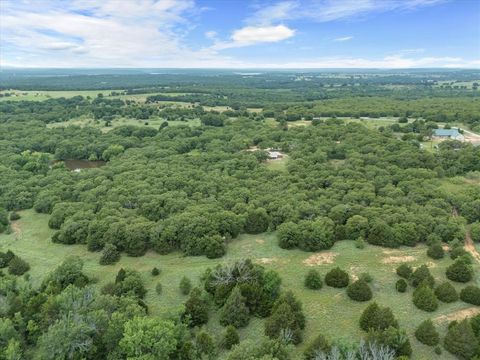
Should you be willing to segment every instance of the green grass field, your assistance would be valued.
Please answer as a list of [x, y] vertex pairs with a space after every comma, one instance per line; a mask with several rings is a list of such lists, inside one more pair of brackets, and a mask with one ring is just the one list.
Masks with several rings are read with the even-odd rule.
[[[86, 117], [80, 117], [82, 118], [73, 119], [68, 121], [55, 123], [51, 123], [47, 124], [47, 127], [52, 128], [58, 127], [75, 126], [85, 127], [86, 126], [97, 128], [104, 132], [108, 132], [116, 127], [128, 125], [153, 127], [157, 129], [165, 120], [162, 118], [157, 117], [146, 120], [141, 120], [129, 118], [117, 118], [112, 120], [109, 127], [105, 126], [105, 121], [101, 120], [96, 120], [92, 118]], [[186, 125], [191, 126], [200, 126], [200, 119], [195, 119], [187, 121], [179, 121], [175, 120], [167, 121], [170, 126]]]
[[[392, 308], [402, 327], [409, 333], [414, 351], [414, 359], [454, 359], [445, 352], [438, 358], [431, 349], [417, 342], [412, 335], [417, 325], [426, 318], [434, 318], [444, 333], [447, 322], [442, 315], [458, 316], [457, 311], [472, 309], [471, 305], [460, 302], [444, 304], [434, 313], [428, 313], [417, 309], [411, 302], [412, 288], [403, 294], [397, 293], [394, 287], [397, 277], [395, 270], [399, 263], [405, 261], [414, 266], [428, 263], [432, 273], [438, 281], [443, 280], [445, 268], [452, 262], [449, 258], [434, 262], [426, 256], [426, 246], [390, 250], [367, 245], [364, 249], [357, 249], [351, 241], [339, 241], [331, 250], [318, 253], [309, 253], [298, 250], [284, 250], [278, 247], [273, 233], [257, 235], [242, 235], [230, 243], [225, 258], [210, 260], [204, 257], [184, 257], [180, 252], [162, 256], [152, 252], [138, 258], [123, 256], [118, 264], [102, 267], [98, 263], [100, 253], [89, 253], [84, 245], [66, 245], [54, 244], [49, 240], [54, 231], [47, 227], [49, 215], [37, 214], [32, 210], [20, 211], [22, 218], [13, 224], [12, 234], [0, 234], [0, 250], [11, 249], [31, 264], [30, 274], [35, 284], [39, 284], [42, 278], [60, 264], [64, 258], [70, 255], [80, 256], [85, 263], [85, 272], [97, 281], [97, 287], [114, 280], [117, 271], [122, 267], [135, 269], [141, 273], [148, 290], [146, 301], [153, 315], [161, 315], [178, 309], [186, 297], [180, 294], [178, 285], [181, 278], [186, 275], [197, 285], [204, 270], [217, 264], [244, 258], [249, 258], [277, 271], [282, 278], [283, 289], [291, 289], [303, 303], [307, 321], [305, 340], [299, 348], [303, 349], [319, 332], [333, 338], [349, 340], [358, 339], [363, 335], [358, 326], [358, 319], [366, 304], [354, 302], [347, 297], [345, 290], [325, 287], [318, 291], [308, 290], [303, 286], [304, 275], [313, 266], [324, 274], [332, 267], [339, 266], [355, 277], [367, 271], [373, 278], [374, 301]], [[247, 328], [241, 330], [241, 337], [256, 339], [263, 333], [263, 319], [254, 319]], [[220, 334], [222, 329], [213, 313], [207, 327], [216, 334]], [[163, 284], [163, 292], [160, 296], [154, 291], [157, 281]], [[156, 278], [149, 273], [153, 267], [161, 268], [161, 274]], [[477, 270], [477, 284], [479, 279]]]

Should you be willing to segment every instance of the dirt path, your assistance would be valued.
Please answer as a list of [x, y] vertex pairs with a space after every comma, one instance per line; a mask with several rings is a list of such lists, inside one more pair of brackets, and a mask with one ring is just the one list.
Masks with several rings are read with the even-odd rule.
[[476, 307], [473, 307], [461, 310], [460, 310], [447, 314], [438, 316], [432, 320], [436, 323], [443, 323], [450, 322], [456, 320], [458, 321], [466, 318], [470, 318], [480, 313], [480, 308]]
[[[469, 229], [467, 229], [465, 237], [464, 246], [465, 250], [469, 252], [476, 261], [480, 263], [480, 254], [476, 248], [472, 239], [470, 233]], [[452, 213], [454, 218], [458, 216], [458, 212], [456, 208], [453, 208]]]
[[464, 246], [465, 250], [469, 252], [473, 257], [475, 259], [480, 263], [480, 254], [477, 250], [472, 239], [469, 231], [467, 231], [465, 239], [465, 244]]
[[11, 228], [15, 235], [15, 239], [17, 240], [21, 239], [22, 235], [22, 231], [18, 223], [19, 222], [12, 222], [11, 224]]

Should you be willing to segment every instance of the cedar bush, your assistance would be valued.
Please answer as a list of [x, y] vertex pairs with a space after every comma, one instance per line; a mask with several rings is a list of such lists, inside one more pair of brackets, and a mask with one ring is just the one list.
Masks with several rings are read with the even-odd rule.
[[459, 297], [456, 290], [455, 289], [451, 283], [447, 281], [445, 281], [438, 286], [436, 287], [434, 292], [437, 299], [445, 303], [449, 303], [457, 301]]
[[160, 270], [156, 267], [154, 267], [151, 271], [151, 275], [154, 276], [158, 276], [160, 274]]
[[325, 277], [325, 283], [329, 286], [337, 288], [343, 288], [348, 286], [349, 282], [349, 277], [348, 273], [342, 270], [338, 267], [336, 267], [328, 272]]
[[410, 265], [404, 264], [399, 265], [396, 270], [397, 275], [403, 278], [408, 280], [411, 276], [413, 272], [413, 271]]
[[474, 359], [474, 357], [478, 351], [478, 340], [469, 321], [466, 319], [458, 323], [456, 322], [451, 323], [445, 336], [444, 341], [444, 347], [446, 350], [460, 359]]
[[305, 360], [313, 360], [317, 359], [317, 354], [322, 353], [328, 354], [331, 350], [331, 345], [330, 343], [324, 335], [320, 334], [307, 346], [307, 347], [304, 352], [304, 356]]
[[15, 254], [10, 250], [9, 249], [6, 253], [0, 252], [0, 268], [7, 268], [10, 262], [15, 256]]
[[406, 292], [408, 285], [406, 281], [402, 278], [397, 281], [395, 285], [397, 291], [401, 293], [402, 293]]
[[444, 257], [445, 253], [442, 246], [440, 242], [433, 242], [429, 247], [427, 251], [427, 254], [430, 258], [435, 259], [440, 259]]
[[439, 335], [434, 326], [433, 322], [429, 319], [422, 322], [417, 328], [415, 332], [415, 336], [417, 340], [426, 345], [430, 346], [434, 346], [438, 345], [439, 341]]
[[30, 265], [24, 260], [17, 256], [14, 256], [10, 261], [8, 267], [8, 272], [13, 275], [18, 275], [16, 276], [22, 275], [28, 271], [29, 271], [30, 267]]
[[230, 294], [222, 308], [220, 312], [220, 317], [219, 321], [221, 325], [226, 326], [231, 325], [237, 328], [244, 327], [248, 324], [249, 320], [249, 310], [245, 303], [246, 299], [242, 295], [239, 287], [235, 287]]
[[423, 283], [413, 292], [413, 302], [417, 308], [426, 311], [431, 312], [435, 311], [438, 307], [438, 302], [433, 291], [429, 286]]
[[16, 213], [18, 212], [13, 211], [12, 213], [11, 211], [10, 217], [10, 221], [15, 221], [20, 219], [21, 218], [20, 214]]
[[433, 288], [435, 283], [435, 281], [428, 268], [425, 264], [417, 268], [412, 274], [411, 278], [412, 286], [417, 287], [422, 283], [427, 285], [431, 288]]
[[185, 304], [185, 308], [184, 312], [182, 316], [183, 321], [191, 327], [199, 326], [208, 323], [208, 304], [206, 300], [202, 296], [201, 290], [199, 288], [195, 288], [191, 290], [189, 298]]
[[108, 245], [107, 243], [102, 251], [102, 254], [99, 261], [100, 265], [108, 265], [113, 264], [119, 261], [121, 255], [116, 246], [112, 244], [108, 243]]
[[470, 265], [466, 263], [460, 259], [458, 259], [446, 269], [446, 274], [447, 278], [453, 281], [458, 282], [465, 283], [469, 281], [473, 278], [473, 271]]
[[369, 301], [372, 297], [373, 295], [371, 290], [369, 286], [365, 281], [360, 279], [351, 284], [347, 287], [347, 294], [352, 300], [361, 302], [364, 301]]
[[159, 281], [156, 285], [155, 289], [157, 294], [160, 295], [162, 293], [163, 289], [162, 285]]
[[471, 285], [462, 289], [460, 293], [460, 298], [462, 301], [473, 305], [480, 306], [480, 288], [476, 286], [472, 285]]
[[314, 269], [311, 269], [307, 274], [305, 278], [304, 284], [307, 288], [315, 290], [321, 289], [323, 285], [322, 277], [318, 271]]
[[181, 280], [179, 286], [180, 290], [183, 295], [187, 295], [190, 293], [192, 286], [191, 280], [188, 278], [184, 276]]
[[365, 331], [376, 330], [382, 331], [390, 327], [398, 328], [398, 323], [393, 314], [390, 308], [386, 307], [379, 307], [377, 303], [374, 302], [369, 305], [365, 309], [362, 313], [359, 321], [361, 329]]
[[232, 347], [240, 342], [238, 333], [235, 327], [231, 325], [230, 325], [226, 327], [225, 333], [223, 339], [223, 345], [225, 349], [230, 350]]

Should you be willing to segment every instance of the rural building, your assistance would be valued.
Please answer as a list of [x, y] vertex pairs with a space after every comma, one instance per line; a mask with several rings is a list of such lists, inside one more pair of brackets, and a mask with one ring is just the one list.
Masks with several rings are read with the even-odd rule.
[[453, 129], [434, 129], [433, 136], [440, 139], [449, 139], [463, 141], [465, 137], [455, 128], [451, 128]]
[[268, 150], [268, 158], [273, 160], [275, 159], [279, 159], [283, 158], [283, 154], [282, 153], [278, 151]]

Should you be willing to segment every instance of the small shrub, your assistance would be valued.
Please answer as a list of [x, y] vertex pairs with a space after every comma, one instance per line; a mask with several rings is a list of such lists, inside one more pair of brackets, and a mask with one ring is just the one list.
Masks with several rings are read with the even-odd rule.
[[318, 354], [321, 353], [329, 353], [331, 350], [331, 345], [330, 343], [324, 335], [320, 334], [307, 346], [307, 347], [304, 352], [304, 358], [307, 360], [314, 360], [316, 359]]
[[9, 263], [8, 268], [8, 272], [11, 274], [19, 276], [22, 275], [28, 271], [29, 271], [30, 267], [28, 263], [19, 257], [18, 256], [14, 256]]
[[366, 244], [365, 240], [361, 237], [359, 237], [359, 238], [355, 240], [355, 247], [358, 249], [364, 249], [366, 245]]
[[154, 267], [151, 271], [151, 275], [154, 276], [158, 276], [160, 274], [160, 270], [156, 267]]
[[231, 325], [230, 325], [226, 327], [226, 329], [225, 334], [223, 340], [223, 346], [229, 351], [232, 347], [240, 342], [238, 333], [235, 327]]
[[413, 297], [413, 302], [417, 308], [426, 311], [431, 312], [435, 311], [438, 307], [438, 302], [432, 289], [424, 283], [417, 288], [414, 292]]
[[473, 276], [473, 270], [470, 266], [460, 259], [458, 259], [452, 264], [447, 268], [446, 273], [447, 278], [453, 281], [458, 282], [465, 283], [471, 280]]
[[426, 345], [430, 346], [434, 346], [438, 345], [439, 341], [439, 335], [434, 326], [433, 322], [429, 319], [422, 322], [417, 328], [415, 332], [415, 336], [417, 340]]
[[328, 272], [325, 277], [325, 283], [329, 286], [337, 288], [342, 288], [348, 286], [349, 282], [349, 277], [348, 273], [342, 270], [338, 267], [336, 267]]
[[191, 280], [188, 278], [184, 276], [181, 280], [179, 286], [180, 290], [183, 295], [187, 295], [190, 293], [192, 286]]
[[12, 213], [11, 211], [10, 217], [10, 221], [15, 221], [20, 219], [21, 217], [17, 212], [13, 211]]
[[321, 276], [317, 270], [311, 269], [307, 274], [305, 278], [304, 284], [307, 288], [315, 290], [321, 289], [323, 285], [323, 282]]
[[465, 302], [473, 305], [480, 306], [480, 288], [476, 286], [470, 285], [461, 290], [460, 295], [460, 299]]
[[249, 321], [249, 310], [246, 304], [246, 299], [242, 295], [239, 287], [235, 287], [231, 292], [220, 312], [220, 317], [219, 321], [221, 325], [226, 326], [231, 325], [237, 328], [243, 327], [247, 325]]
[[455, 246], [450, 252], [450, 258], [453, 260], [455, 260], [460, 257], [465, 255], [469, 256], [470, 254], [461, 246]]
[[402, 293], [406, 292], [408, 285], [406, 281], [402, 278], [397, 281], [395, 285], [397, 291], [401, 293]]
[[390, 327], [398, 328], [398, 323], [393, 314], [390, 308], [386, 307], [380, 307], [374, 302], [365, 308], [359, 320], [360, 328], [365, 331], [376, 330], [384, 330]]
[[441, 243], [437, 242], [435, 242], [430, 245], [427, 251], [427, 254], [430, 258], [435, 259], [440, 259], [444, 257], [444, 251], [442, 246]]
[[426, 265], [422, 265], [416, 269], [415, 270], [412, 274], [411, 278], [412, 286], [417, 287], [422, 283], [427, 285], [431, 288], [433, 288], [435, 283], [435, 281], [428, 268]]
[[453, 322], [449, 324], [448, 331], [444, 339], [444, 347], [449, 353], [456, 355], [460, 359], [471, 359], [473, 360], [478, 350], [478, 339], [477, 339], [469, 321], [466, 319], [460, 322]]
[[397, 275], [403, 278], [408, 280], [411, 276], [413, 272], [412, 267], [406, 264], [401, 264], [401, 265], [397, 267], [396, 271]]
[[10, 262], [15, 256], [15, 254], [10, 250], [9, 250], [5, 253], [0, 252], [0, 268], [7, 268]]
[[440, 346], [436, 346], [434, 350], [435, 354], [440, 355], [442, 354], [442, 350]]
[[162, 285], [159, 281], [156, 285], [155, 289], [157, 294], [160, 295], [162, 293], [163, 289]]
[[99, 261], [100, 265], [108, 265], [113, 264], [119, 261], [121, 255], [120, 254], [115, 245], [108, 243], [108, 245], [107, 243], [102, 251], [102, 254]]
[[367, 283], [371, 283], [373, 281], [373, 277], [368, 273], [362, 273], [361, 275], [360, 273], [359, 279], [365, 281]]
[[347, 290], [347, 294], [352, 300], [357, 301], [367, 301], [371, 299], [373, 295], [371, 290], [368, 284], [363, 280], [358, 280], [348, 286]]
[[459, 297], [456, 290], [450, 282], [446, 281], [441, 284], [436, 288], [434, 292], [437, 299], [445, 303], [449, 303], [457, 301]]

